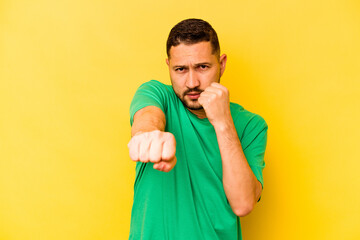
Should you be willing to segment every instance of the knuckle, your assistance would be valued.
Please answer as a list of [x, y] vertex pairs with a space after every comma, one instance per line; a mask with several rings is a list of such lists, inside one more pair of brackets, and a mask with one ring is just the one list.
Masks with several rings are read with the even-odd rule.
[[170, 139], [168, 140], [172, 142], [170, 143], [176, 144], [176, 140], [174, 135], [170, 133], [169, 132], [168, 138]]
[[151, 132], [151, 136], [152, 138], [156, 138], [160, 136], [161, 135], [161, 131], [159, 130], [155, 130]]
[[139, 157], [140, 161], [145, 162], [147, 162], [149, 160], [148, 157], [148, 153], [146, 149], [141, 149], [139, 155]]
[[167, 139], [171, 139], [173, 136], [174, 135], [169, 132], [164, 132], [164, 138]]
[[141, 154], [139, 155], [139, 159], [141, 162], [145, 162], [145, 158], [143, 154]]
[[160, 155], [156, 153], [152, 153], [154, 154], [150, 154], [149, 158], [150, 162], [159, 162], [160, 160]]

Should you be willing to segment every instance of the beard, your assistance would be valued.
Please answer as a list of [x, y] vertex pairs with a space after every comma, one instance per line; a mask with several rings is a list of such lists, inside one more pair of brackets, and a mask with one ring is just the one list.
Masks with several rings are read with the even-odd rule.
[[194, 89], [188, 89], [184, 92], [181, 94], [174, 91], [177, 96], [186, 108], [190, 109], [191, 110], [199, 110], [203, 109], [202, 105], [199, 104], [198, 99], [190, 99], [186, 100], [185, 97], [186, 97], [188, 93], [192, 92], [193, 93], [199, 93], [199, 94], [204, 91], [197, 88], [192, 88]]

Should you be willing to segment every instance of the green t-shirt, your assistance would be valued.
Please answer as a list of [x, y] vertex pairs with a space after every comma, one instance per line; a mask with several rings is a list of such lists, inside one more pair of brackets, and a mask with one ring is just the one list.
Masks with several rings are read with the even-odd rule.
[[[166, 126], [165, 131], [170, 132], [176, 137], [176, 151], [177, 163], [173, 169], [167, 173], [153, 169], [153, 163], [146, 163], [136, 162], [136, 177], [134, 187], [134, 200], [132, 209], [129, 239], [134, 240], [235, 240], [242, 239], [241, 234], [240, 220], [233, 212], [226, 197], [222, 182], [222, 162], [215, 131], [207, 118], [201, 119], [186, 109], [180, 100], [175, 94], [171, 86], [152, 80], [141, 85], [135, 94], [130, 107], [131, 125], [135, 112], [147, 106], [155, 106], [160, 108], [166, 116]], [[238, 104], [230, 103], [231, 114], [246, 158], [256, 178], [263, 184], [262, 171], [265, 165], [264, 158], [267, 136], [267, 125], [263, 118], [246, 110]]]

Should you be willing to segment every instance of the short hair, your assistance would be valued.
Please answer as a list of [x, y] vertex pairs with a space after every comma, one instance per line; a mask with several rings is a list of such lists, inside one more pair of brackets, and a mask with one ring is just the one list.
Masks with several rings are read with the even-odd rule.
[[192, 18], [186, 19], [180, 22], [173, 27], [170, 32], [167, 41], [167, 55], [170, 59], [170, 49], [172, 46], [176, 46], [182, 43], [189, 45], [201, 42], [203, 41], [210, 42], [212, 47], [212, 54], [220, 55], [220, 47], [216, 31], [212, 27], [209, 23], [201, 19]]

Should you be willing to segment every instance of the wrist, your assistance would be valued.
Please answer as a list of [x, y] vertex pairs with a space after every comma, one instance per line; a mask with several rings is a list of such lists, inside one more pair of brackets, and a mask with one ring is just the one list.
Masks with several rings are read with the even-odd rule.
[[145, 132], [142, 131], [140, 131], [136, 132], [133, 136], [136, 136], [141, 134]]
[[228, 130], [234, 129], [234, 125], [231, 116], [230, 119], [227, 119], [222, 121], [216, 122], [213, 124], [215, 131], [220, 133], [230, 131]]
[[136, 133], [132, 135], [132, 137], [142, 134], [152, 132], [158, 131], [161, 132], [161, 130], [157, 129], [153, 129], [155, 130], [140, 130], [136, 132], [134, 132]]

